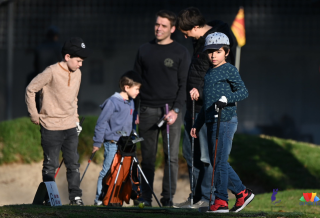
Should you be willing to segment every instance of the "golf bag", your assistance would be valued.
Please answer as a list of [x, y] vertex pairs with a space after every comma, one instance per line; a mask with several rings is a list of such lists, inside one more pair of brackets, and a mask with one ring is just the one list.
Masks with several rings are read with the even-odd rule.
[[101, 194], [99, 198], [105, 206], [122, 206], [124, 201], [129, 205], [130, 198], [134, 200], [138, 198], [140, 194], [140, 183], [138, 173], [138, 165], [135, 155], [136, 147], [132, 140], [131, 136], [121, 136], [117, 142], [118, 150], [114, 158], [110, 168], [108, 172], [104, 178], [103, 177]]

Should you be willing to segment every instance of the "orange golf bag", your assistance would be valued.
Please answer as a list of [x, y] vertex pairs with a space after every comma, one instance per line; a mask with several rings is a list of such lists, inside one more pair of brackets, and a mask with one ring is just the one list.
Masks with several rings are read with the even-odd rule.
[[122, 206], [125, 201], [128, 205], [131, 197], [133, 200], [138, 198], [140, 194], [140, 183], [138, 173], [138, 164], [135, 153], [136, 152], [135, 145], [132, 141], [131, 136], [121, 136], [117, 142], [118, 150], [114, 158], [110, 168], [108, 172], [104, 178], [103, 177], [101, 194], [99, 198], [105, 206]]

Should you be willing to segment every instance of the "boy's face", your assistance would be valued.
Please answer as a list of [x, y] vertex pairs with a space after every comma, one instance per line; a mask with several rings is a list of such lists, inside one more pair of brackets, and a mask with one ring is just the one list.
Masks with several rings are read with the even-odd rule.
[[124, 86], [126, 92], [129, 96], [130, 97], [133, 99], [135, 99], [139, 93], [140, 87], [140, 85], [135, 85], [131, 87], [130, 87], [127, 85]]
[[223, 48], [219, 48], [221, 49], [209, 49], [207, 50], [208, 54], [208, 56], [210, 60], [214, 66], [214, 68], [218, 67], [225, 63], [226, 63], [226, 57], [229, 53], [229, 52], [226, 54]]
[[162, 41], [168, 38], [170, 38], [171, 34], [175, 31], [175, 26], [171, 27], [171, 25], [170, 21], [166, 18], [165, 18], [158, 16], [155, 23], [155, 36], [158, 41]]
[[180, 29], [180, 31], [185, 35], [183, 36], [187, 39], [188, 38], [192, 38], [199, 39], [200, 37], [198, 33], [200, 31], [197, 31], [199, 27], [200, 26], [196, 26], [194, 27], [190, 30], [187, 31], [183, 30]]
[[66, 62], [68, 67], [71, 72], [73, 72], [80, 68], [82, 66], [82, 62], [84, 61], [82, 58], [78, 57], [71, 58], [69, 54], [66, 54], [65, 57]]

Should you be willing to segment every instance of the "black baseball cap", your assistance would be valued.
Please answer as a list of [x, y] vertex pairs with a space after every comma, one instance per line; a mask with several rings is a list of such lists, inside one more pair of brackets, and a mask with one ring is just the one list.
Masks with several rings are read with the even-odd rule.
[[62, 49], [62, 53], [64, 54], [68, 54], [75, 57], [86, 58], [88, 57], [88, 52], [86, 46], [84, 42], [81, 38], [77, 37], [74, 37], [66, 41], [65, 42]]

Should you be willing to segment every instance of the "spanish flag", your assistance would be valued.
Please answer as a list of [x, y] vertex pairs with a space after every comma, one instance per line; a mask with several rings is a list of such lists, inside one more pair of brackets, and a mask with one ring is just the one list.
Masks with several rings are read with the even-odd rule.
[[231, 29], [235, 36], [237, 40], [238, 44], [239, 48], [240, 47], [244, 46], [246, 42], [245, 33], [245, 28], [244, 15], [244, 11], [243, 7], [240, 7], [239, 11], [231, 27]]

